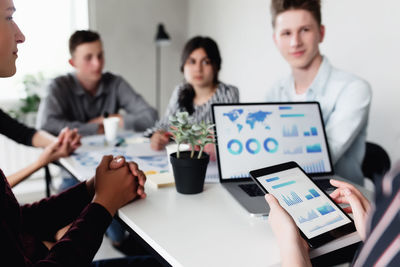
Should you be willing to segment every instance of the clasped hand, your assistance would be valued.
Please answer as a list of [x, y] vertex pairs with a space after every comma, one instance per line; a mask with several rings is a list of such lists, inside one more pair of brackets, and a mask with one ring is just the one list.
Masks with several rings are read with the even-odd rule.
[[94, 195], [93, 202], [99, 203], [107, 209], [110, 213], [113, 216], [119, 208], [131, 201], [138, 198], [145, 198], [146, 194], [144, 190], [144, 186], [146, 179], [145, 174], [140, 170], [135, 162], [126, 162], [124, 157], [120, 156], [113, 158], [113, 156], [104, 156], [101, 162], [97, 168], [95, 177], [88, 181], [89, 187], [92, 184], [94, 191]]
[[56, 140], [51, 143], [47, 145], [42, 153], [39, 157], [39, 162], [44, 166], [51, 162], [59, 159], [63, 157], [67, 157], [81, 145], [80, 141], [81, 137], [78, 133], [77, 129], [70, 130], [69, 128], [64, 128], [60, 133]]
[[[90, 195], [94, 195], [92, 203], [93, 202], [100, 204], [113, 216], [118, 209], [132, 200], [139, 198], [145, 198], [144, 186], [146, 179], [146, 177], [143, 172], [139, 169], [137, 164], [133, 162], [126, 162], [124, 157], [120, 156], [113, 158], [113, 156], [104, 156], [101, 162], [97, 168], [95, 177], [92, 178], [86, 181], [86, 185]], [[72, 224], [69, 224], [57, 232], [55, 236], [56, 241], [60, 240], [68, 230]], [[44, 243], [50, 250], [54, 243], [45, 241]]]

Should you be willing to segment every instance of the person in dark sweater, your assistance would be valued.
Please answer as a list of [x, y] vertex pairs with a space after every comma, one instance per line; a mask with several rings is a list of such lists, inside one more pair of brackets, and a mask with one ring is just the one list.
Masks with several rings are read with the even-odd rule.
[[[79, 184], [62, 193], [29, 205], [20, 206], [14, 196], [2, 172], [0, 172], [0, 242], [2, 263], [6, 263], [10, 266], [89, 266], [102, 241], [103, 235], [113, 216], [120, 207], [136, 198], [145, 198], [144, 188], [145, 176], [134, 162], [126, 163], [123, 157], [115, 158], [111, 156], [104, 156], [96, 171], [95, 177]], [[135, 260], [145, 266], [154, 266], [158, 263], [150, 257], [143, 258], [137, 257]], [[58, 230], [70, 224], [71, 225], [64, 235], [57, 241], [54, 237]], [[50, 249], [44, 245], [42, 241], [54, 242]], [[135, 262], [134, 257], [119, 260], [126, 262]]]
[[[6, 178], [0, 169], [0, 250], [1, 266], [89, 266], [102, 241], [103, 235], [117, 210], [124, 205], [135, 199], [145, 198], [144, 185], [146, 177], [134, 162], [126, 162], [123, 157], [104, 156], [97, 169], [94, 177], [71, 188], [59, 194], [29, 205], [20, 206], [16, 199]], [[15, 8], [12, 0], [0, 0], [0, 77], [9, 77], [15, 74], [16, 70], [15, 61], [17, 57], [17, 44], [24, 42], [25, 38], [13, 20], [13, 15]], [[22, 133], [14, 130], [23, 128], [2, 114], [0, 121], [3, 134], [23, 143], [27, 144], [32, 143], [40, 146], [41, 138], [35, 139], [36, 133], [31, 129], [26, 129]], [[125, 258], [118, 262], [114, 261], [110, 262], [109, 266], [130, 266], [135, 263], [139, 263], [144, 266], [154, 266], [158, 264], [152, 258], [130, 259]], [[54, 239], [58, 230], [70, 224], [67, 230], [58, 240]], [[46, 247], [42, 241], [54, 242]], [[8, 121], [13, 125], [3, 125]], [[105, 262], [100, 266], [106, 266]]]

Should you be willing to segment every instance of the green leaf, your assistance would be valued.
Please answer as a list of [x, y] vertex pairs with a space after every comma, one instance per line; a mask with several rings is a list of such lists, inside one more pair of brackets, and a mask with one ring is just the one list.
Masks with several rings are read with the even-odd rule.
[[193, 123], [193, 118], [186, 112], [177, 112], [176, 114], [169, 117], [169, 120], [172, 126], [171, 131], [174, 135], [174, 139], [177, 144], [188, 143], [192, 146], [191, 158], [194, 154], [193, 148], [198, 145], [200, 148], [200, 158], [205, 145], [210, 143], [214, 143], [214, 134], [212, 130], [214, 126], [213, 124], [203, 122], [197, 123]]
[[201, 126], [202, 125], [195, 124], [190, 128], [194, 131], [199, 131], [203, 129]]

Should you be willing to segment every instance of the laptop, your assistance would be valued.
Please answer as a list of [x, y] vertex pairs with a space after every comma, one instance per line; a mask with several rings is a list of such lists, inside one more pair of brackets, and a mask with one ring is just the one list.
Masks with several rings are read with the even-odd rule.
[[328, 178], [334, 178], [334, 172], [328, 145], [320, 106], [318, 102], [276, 102], [274, 103], [256, 103], [212, 104], [212, 110], [213, 120], [215, 124], [216, 136], [216, 151], [220, 182], [247, 211], [253, 216], [267, 215], [269, 210], [262, 192], [250, 178], [249, 171], [294, 160], [306, 171], [321, 188], [328, 190], [330, 186]]

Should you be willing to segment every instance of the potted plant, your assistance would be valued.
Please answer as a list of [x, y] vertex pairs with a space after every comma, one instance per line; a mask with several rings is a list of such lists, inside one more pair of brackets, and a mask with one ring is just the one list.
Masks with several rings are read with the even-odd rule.
[[[176, 188], [179, 193], [186, 194], [195, 194], [203, 191], [204, 183], [207, 167], [209, 160], [209, 155], [204, 152], [204, 147], [208, 144], [214, 143], [214, 134], [212, 129], [214, 125], [203, 122], [196, 124], [187, 112], [179, 112], [175, 115], [171, 115], [169, 118], [171, 125], [171, 131], [173, 135], [173, 138], [177, 144], [177, 152], [171, 154], [170, 159], [174, 175]], [[180, 144], [190, 144], [192, 150], [186, 151], [180, 151]], [[195, 150], [198, 146], [199, 150]]]
[[32, 75], [28, 74], [23, 77], [23, 82], [25, 93], [25, 97], [20, 99], [21, 103], [18, 110], [10, 110], [9, 112], [12, 117], [21, 121], [25, 124], [29, 126], [34, 127], [36, 121], [37, 113], [41, 99], [40, 98], [39, 93], [43, 88], [45, 81], [46, 81], [42, 73], [38, 73], [37, 75]]

